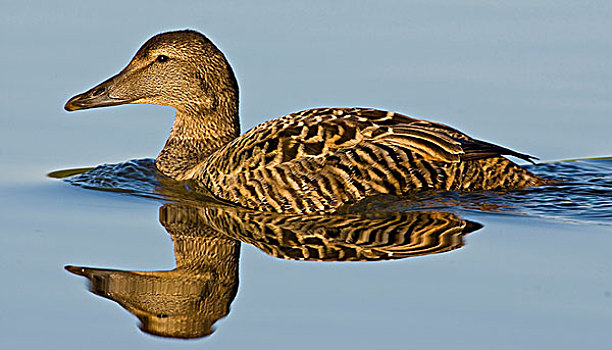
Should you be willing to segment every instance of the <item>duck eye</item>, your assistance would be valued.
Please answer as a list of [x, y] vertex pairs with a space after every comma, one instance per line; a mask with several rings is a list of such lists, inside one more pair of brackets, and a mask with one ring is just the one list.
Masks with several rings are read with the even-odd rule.
[[169, 60], [168, 56], [163, 55], [159, 55], [156, 59], [157, 62], [165, 62]]

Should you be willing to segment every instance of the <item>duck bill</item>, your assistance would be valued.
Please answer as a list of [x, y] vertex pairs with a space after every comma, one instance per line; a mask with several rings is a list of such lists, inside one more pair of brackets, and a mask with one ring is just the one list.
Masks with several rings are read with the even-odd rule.
[[133, 99], [120, 98], [111, 96], [111, 92], [119, 76], [118, 74], [117, 76], [113, 77], [85, 92], [70, 98], [64, 106], [65, 110], [69, 111], [73, 111], [92, 108], [111, 106], [124, 104], [132, 102]]

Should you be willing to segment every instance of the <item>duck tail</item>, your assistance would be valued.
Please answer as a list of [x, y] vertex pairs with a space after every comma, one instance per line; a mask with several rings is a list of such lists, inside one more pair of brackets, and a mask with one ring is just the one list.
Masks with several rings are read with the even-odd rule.
[[556, 181], [543, 178], [527, 170], [507, 159], [502, 157], [489, 158], [465, 161], [465, 165], [462, 176], [461, 186], [461, 190], [504, 190], [528, 187], [549, 185], [557, 182]]

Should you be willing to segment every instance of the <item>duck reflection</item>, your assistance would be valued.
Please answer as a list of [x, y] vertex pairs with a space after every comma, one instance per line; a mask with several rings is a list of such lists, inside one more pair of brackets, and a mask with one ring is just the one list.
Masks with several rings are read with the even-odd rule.
[[212, 333], [212, 325], [219, 319], [228, 314], [230, 305], [236, 294], [238, 286], [238, 262], [241, 242], [216, 233], [203, 222], [195, 208], [177, 205], [166, 205], [160, 208], [160, 221], [172, 238], [176, 263], [176, 268], [170, 271], [155, 271], [149, 272], [91, 268], [87, 267], [67, 266], [67, 271], [86, 277], [90, 282], [90, 289], [93, 293], [115, 301], [140, 319], [142, 331], [155, 335], [178, 338], [194, 338], [207, 336]]
[[452, 213], [438, 212], [415, 212], [319, 215], [301, 216], [247, 211], [231, 207], [207, 206], [184, 203], [169, 203], [160, 207], [160, 222], [172, 238], [176, 263], [175, 270], [145, 272], [70, 266], [65, 267], [69, 272], [88, 278], [93, 293], [116, 302], [139, 318], [143, 332], [166, 337], [195, 338], [211, 335], [215, 322], [229, 313], [230, 305], [237, 293], [239, 252], [241, 241], [250, 244], [271, 255], [282, 259], [328, 261], [364, 261], [397, 259], [444, 252], [463, 247], [463, 236], [480, 228], [480, 224], [461, 219]]

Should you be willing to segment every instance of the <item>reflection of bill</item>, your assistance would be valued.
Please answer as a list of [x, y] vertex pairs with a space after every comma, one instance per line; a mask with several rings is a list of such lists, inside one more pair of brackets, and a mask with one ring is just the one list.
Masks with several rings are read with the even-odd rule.
[[164, 206], [161, 211], [160, 220], [172, 238], [177, 267], [170, 271], [156, 271], [148, 272], [115, 270], [70, 266], [65, 267], [68, 271], [89, 278], [90, 288], [93, 293], [115, 301], [127, 310], [137, 316], [141, 322], [141, 328], [144, 332], [165, 337], [186, 338], [194, 338], [207, 336], [213, 332], [212, 326], [216, 321], [229, 313], [229, 307], [236, 294], [238, 286], [238, 264], [240, 248], [240, 242], [218, 234], [206, 226], [201, 225], [196, 215], [191, 212], [182, 210], [172, 210], [170, 206]]
[[213, 332], [212, 326], [219, 319], [227, 315], [238, 288], [238, 266], [240, 241], [250, 244], [273, 256], [286, 259], [337, 261], [387, 260], [439, 253], [459, 248], [463, 245], [463, 235], [481, 228], [480, 224], [460, 219], [455, 214], [440, 212], [418, 212], [298, 216], [246, 211], [234, 208], [192, 206], [187, 204], [171, 203], [160, 207], [160, 221], [173, 239], [177, 267], [170, 271], [142, 272], [67, 266], [68, 271], [89, 279], [93, 293], [115, 301], [140, 319], [142, 331], [164, 337], [193, 338], [207, 336]]

